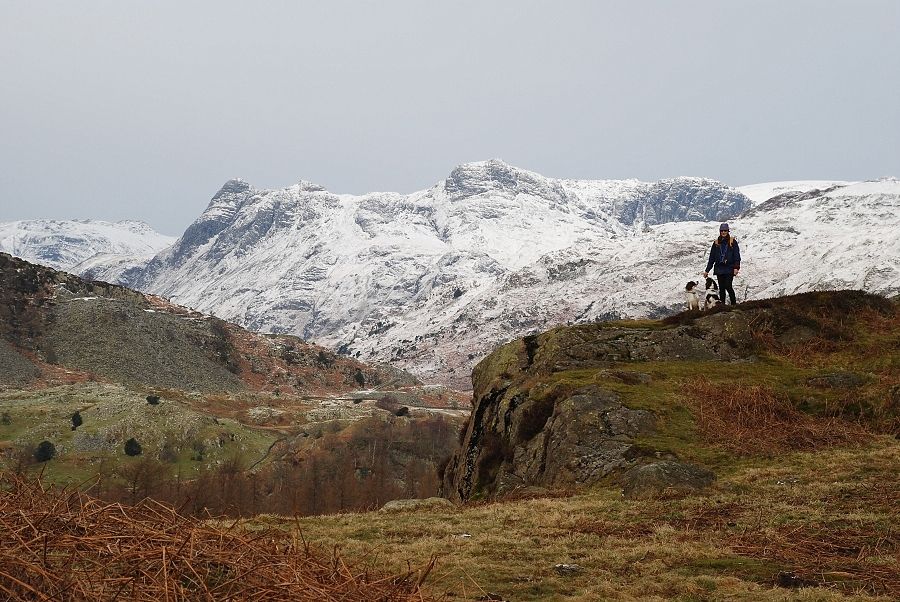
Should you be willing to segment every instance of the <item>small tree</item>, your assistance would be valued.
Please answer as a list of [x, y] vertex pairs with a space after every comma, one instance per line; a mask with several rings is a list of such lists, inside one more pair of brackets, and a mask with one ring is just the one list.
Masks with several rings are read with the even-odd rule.
[[135, 438], [131, 438], [125, 442], [124, 447], [124, 451], [126, 455], [131, 456], [137, 456], [142, 454], [142, 449], [141, 445], [137, 442]]
[[326, 367], [330, 366], [333, 362], [333, 359], [323, 350], [318, 351], [318, 362]]
[[358, 368], [356, 372], [354, 375], [354, 380], [361, 386], [365, 384], [365, 378], [361, 371]]
[[151, 405], [158, 405], [160, 402], [160, 397], [157, 395], [148, 395], [146, 398], [147, 403]]
[[71, 427], [73, 431], [83, 424], [83, 420], [80, 414], [80, 411], [76, 411], [71, 417], [72, 427]]
[[0, 424], [5, 425], [10, 425], [12, 421], [9, 412], [4, 411], [0, 417]]
[[34, 458], [39, 462], [44, 462], [53, 458], [56, 452], [55, 445], [51, 442], [45, 440], [39, 443], [34, 453]]

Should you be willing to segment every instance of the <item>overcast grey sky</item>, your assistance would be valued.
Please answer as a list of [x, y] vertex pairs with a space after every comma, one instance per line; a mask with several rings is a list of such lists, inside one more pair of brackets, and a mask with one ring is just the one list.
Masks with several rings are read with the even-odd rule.
[[735, 185], [786, 179], [865, 179], [900, 174], [900, 0], [523, 1], [191, 2], [12, 2], [0, 0], [0, 221], [37, 218], [143, 219], [165, 234], [180, 235], [227, 178], [242, 177], [258, 187], [283, 187], [305, 178], [336, 192], [411, 191], [426, 188], [445, 177], [456, 164], [495, 157], [551, 177], [656, 179], [680, 175], [705, 175]]

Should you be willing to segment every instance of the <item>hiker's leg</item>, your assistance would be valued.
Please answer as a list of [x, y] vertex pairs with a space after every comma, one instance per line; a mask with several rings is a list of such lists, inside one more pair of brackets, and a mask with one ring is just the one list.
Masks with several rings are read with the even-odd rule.
[[719, 287], [719, 296], [723, 305], [726, 304], [726, 292], [730, 300], [732, 305], [736, 304], [736, 296], [732, 287], [733, 275], [726, 275], [720, 274], [716, 276]]
[[718, 284], [718, 292], [720, 301], [722, 305], [725, 305], [727, 297], [726, 295], [727, 285], [726, 281], [727, 277], [723, 275], [717, 274], [716, 277]]

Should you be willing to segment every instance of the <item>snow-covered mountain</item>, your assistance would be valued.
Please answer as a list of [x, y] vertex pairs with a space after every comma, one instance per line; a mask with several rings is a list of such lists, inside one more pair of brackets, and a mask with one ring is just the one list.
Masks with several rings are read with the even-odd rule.
[[754, 206], [759, 204], [775, 196], [787, 193], [802, 192], [808, 192], [814, 190], [824, 190], [838, 186], [846, 186], [855, 182], [827, 180], [817, 180], [813, 181], [787, 181], [762, 183], [736, 187], [737, 190], [749, 198]]
[[97, 277], [149, 291], [257, 330], [292, 333], [367, 360], [390, 361], [425, 378], [467, 389], [472, 365], [499, 343], [559, 324], [625, 317], [657, 317], [682, 309], [685, 282], [699, 279], [720, 220], [729, 220], [742, 248], [745, 262], [735, 285], [741, 299], [775, 296], [815, 289], [859, 288], [887, 295], [900, 294], [900, 182], [892, 178], [873, 182], [781, 182], [747, 187], [754, 199], [710, 179], [679, 178], [657, 182], [556, 180], [494, 161], [462, 165], [432, 188], [411, 194], [375, 193], [359, 196], [334, 194], [306, 181], [282, 190], [259, 190], [240, 180], [228, 181], [182, 237], [143, 267], [107, 272], [98, 257]]
[[[0, 223], [0, 250], [31, 262], [38, 263], [57, 269], [84, 274], [87, 267], [99, 263], [105, 269], [116, 263], [123, 269], [143, 263], [174, 242], [176, 238], [156, 233], [147, 223], [136, 221], [120, 221], [115, 223], [92, 220], [26, 220]], [[98, 256], [103, 256], [103, 261], [98, 263]]]
[[[699, 178], [679, 178], [652, 183], [633, 181], [576, 181], [551, 179], [495, 160], [462, 165], [432, 188], [411, 194], [375, 193], [360, 196], [338, 195], [305, 181], [283, 190], [257, 190], [239, 179], [227, 182], [181, 238], [142, 269], [124, 273], [120, 282], [229, 319], [256, 330], [293, 333], [362, 357], [395, 361], [425, 376], [468, 386], [468, 369], [479, 354], [532, 326], [524, 314], [535, 311], [541, 299], [529, 298], [509, 306], [499, 297], [530, 289], [537, 269], [547, 269], [553, 282], [570, 278], [598, 247], [621, 248], [646, 229], [674, 220], [724, 220], [750, 208], [748, 198], [716, 181]], [[565, 293], [551, 305], [546, 320], [556, 320], [561, 308], [572, 302]], [[521, 324], [511, 323], [497, 312], [514, 312]], [[470, 311], [479, 306], [485, 320]], [[647, 299], [657, 312], [660, 302]], [[590, 311], [581, 319], [593, 319]]]

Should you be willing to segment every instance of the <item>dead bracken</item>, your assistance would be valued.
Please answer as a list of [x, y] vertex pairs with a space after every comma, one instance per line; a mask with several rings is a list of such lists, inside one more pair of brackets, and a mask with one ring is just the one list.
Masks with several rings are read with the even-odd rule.
[[9, 599], [58, 600], [173, 600], [360, 601], [378, 600], [403, 602], [428, 600], [419, 587], [432, 568], [434, 560], [401, 575], [376, 575], [347, 565], [337, 553], [320, 553], [299, 537], [272, 530], [250, 533], [232, 523], [224, 525], [183, 516], [171, 507], [149, 500], [134, 506], [105, 503], [75, 490], [45, 488], [41, 483], [5, 476], [0, 486], [0, 592]]

